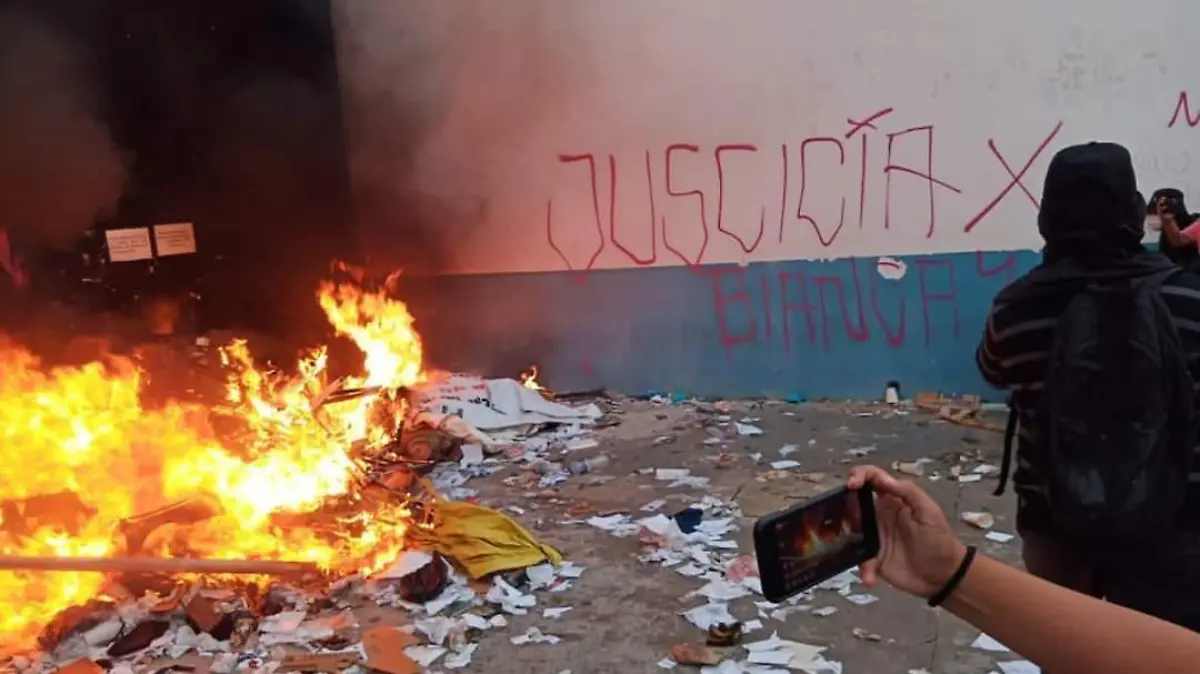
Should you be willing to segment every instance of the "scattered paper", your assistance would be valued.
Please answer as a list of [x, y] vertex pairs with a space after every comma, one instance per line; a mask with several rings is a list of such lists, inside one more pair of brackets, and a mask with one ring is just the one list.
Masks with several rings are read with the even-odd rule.
[[644, 512], [656, 512], [668, 503], [665, 499], [657, 499], [646, 504], [640, 509]]
[[875, 603], [880, 599], [877, 596], [869, 594], [850, 594], [845, 596], [846, 600], [857, 605], [863, 606]]
[[547, 608], [543, 610], [543, 617], [551, 619], [556, 619], [571, 611], [573, 607], [566, 606], [568, 607], [557, 607]]
[[442, 665], [448, 669], [459, 669], [467, 667], [471, 662], [473, 655], [477, 648], [477, 644], [473, 643], [467, 643], [463, 647], [457, 651], [449, 653], [442, 662]]
[[543, 633], [536, 627], [529, 627], [524, 634], [511, 637], [510, 642], [515, 645], [538, 644], [557, 644], [562, 640], [557, 636]]
[[554, 423], [591, 424], [602, 415], [594, 404], [577, 409], [550, 401], [536, 391], [529, 389], [514, 379], [484, 379], [468, 375], [454, 375], [418, 389], [419, 407], [434, 414], [447, 414], [457, 416], [470, 426], [485, 431], [496, 431]]
[[1003, 674], [1040, 674], [1040, 668], [1027, 660], [1016, 661], [1000, 662], [996, 664], [1001, 670]]
[[760, 436], [763, 434], [763, 430], [757, 426], [749, 423], [735, 422], [735, 427], [739, 436], [752, 437]]
[[1010, 649], [987, 634], [982, 633], [971, 643], [971, 647], [980, 650], [991, 652], [1009, 652]]
[[986, 539], [998, 543], [1007, 543], [1013, 540], [1016, 537], [1012, 534], [993, 531], [989, 531], [985, 536]]
[[422, 667], [429, 667], [439, 658], [447, 652], [446, 648], [437, 646], [417, 645], [405, 648], [403, 652], [406, 656]]
[[785, 470], [797, 468], [801, 466], [800, 461], [790, 460], [782, 460], [773, 462], [770, 464], [772, 469], [777, 470]]
[[716, 625], [727, 625], [738, 622], [730, 613], [726, 604], [717, 602], [711, 602], [685, 611], [680, 614], [693, 625], [705, 631]]
[[995, 518], [991, 513], [983, 512], [962, 512], [961, 519], [965, 522], [979, 529], [990, 529], [995, 523]]

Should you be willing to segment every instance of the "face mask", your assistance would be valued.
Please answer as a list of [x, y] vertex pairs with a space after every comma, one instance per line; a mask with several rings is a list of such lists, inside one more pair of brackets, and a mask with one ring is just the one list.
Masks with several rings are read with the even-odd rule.
[[1161, 218], [1157, 215], [1148, 215], [1145, 220], [1145, 228], [1152, 231], [1161, 231]]

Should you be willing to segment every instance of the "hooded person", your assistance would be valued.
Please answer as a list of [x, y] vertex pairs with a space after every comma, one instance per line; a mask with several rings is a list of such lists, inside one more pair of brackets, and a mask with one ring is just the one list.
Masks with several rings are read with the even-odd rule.
[[1047, 169], [1037, 227], [1045, 242], [1042, 262], [995, 297], [975, 359], [984, 381], [1009, 393], [1010, 417], [998, 496], [1006, 487], [1015, 439], [1017, 464], [1013, 479], [1018, 498], [1018, 526], [1027, 570], [1052, 582], [1200, 630], [1200, 603], [1179, 598], [1200, 596], [1200, 461], [1196, 452], [1196, 382], [1200, 382], [1200, 276], [1185, 273], [1169, 259], [1142, 246], [1146, 205], [1138, 189], [1130, 152], [1118, 144], [1097, 142], [1067, 147], [1057, 153]]

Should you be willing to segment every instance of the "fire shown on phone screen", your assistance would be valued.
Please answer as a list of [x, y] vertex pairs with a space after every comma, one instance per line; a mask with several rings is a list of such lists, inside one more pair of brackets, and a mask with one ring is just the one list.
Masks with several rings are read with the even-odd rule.
[[857, 495], [847, 491], [841, 493], [841, 498], [826, 499], [803, 510], [793, 519], [775, 523], [776, 539], [780, 547], [779, 552], [780, 561], [796, 572], [803, 573], [819, 569], [825, 563], [843, 558], [864, 543], [862, 515]]
[[806, 503], [764, 517], [755, 524], [755, 545], [764, 595], [769, 601], [778, 601], [805, 590], [878, 554], [879, 540], [875, 520], [873, 496], [869, 487], [854, 492], [843, 488], [820, 496]]

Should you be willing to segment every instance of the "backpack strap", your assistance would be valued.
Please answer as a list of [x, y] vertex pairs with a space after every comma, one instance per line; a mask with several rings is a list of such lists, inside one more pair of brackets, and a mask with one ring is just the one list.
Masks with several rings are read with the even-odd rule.
[[1018, 423], [1018, 413], [1011, 394], [1007, 401], [1009, 411], [1004, 434], [1004, 440], [1003, 453], [998, 486], [992, 495], [1001, 496], [1005, 493], [1010, 474], [1013, 454], [1013, 445]]

